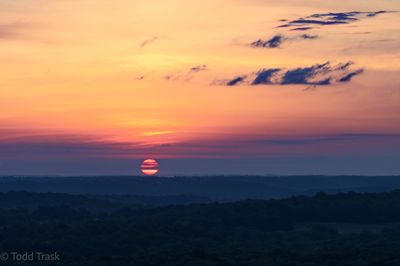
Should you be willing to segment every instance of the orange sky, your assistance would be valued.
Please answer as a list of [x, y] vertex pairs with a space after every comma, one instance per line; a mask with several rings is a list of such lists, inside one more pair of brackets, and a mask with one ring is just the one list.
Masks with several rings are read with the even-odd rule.
[[[224, 139], [232, 141], [268, 139], [281, 140], [328, 138], [333, 135], [364, 134], [393, 137], [400, 133], [400, 13], [392, 12], [360, 19], [352, 24], [315, 27], [310, 33], [318, 35], [316, 40], [298, 40], [299, 33], [276, 27], [283, 23], [281, 19], [293, 20], [318, 13], [359, 11], [400, 10], [399, 2], [390, 0], [374, 1], [324, 1], [286, 0], [281, 1], [243, 0], [196, 1], [178, 0], [160, 1], [148, 0], [122, 1], [90, 0], [62, 0], [58, 1], [38, 0], [1, 0], [0, 5], [0, 107], [0, 141], [16, 143], [33, 142], [44, 138], [57, 140], [67, 135], [86, 142], [122, 143], [128, 147], [144, 147], [144, 153], [152, 154], [160, 148], [177, 144], [180, 150], [162, 148], [161, 157], [207, 157], [206, 151], [185, 147], [191, 143], [217, 143]], [[327, 61], [337, 64], [352, 61], [355, 67], [364, 69], [363, 73], [354, 77], [351, 81], [316, 87], [302, 84], [252, 86], [248, 84], [237, 86], [226, 86], [226, 80], [267, 68], [292, 69], [320, 64]], [[290, 153], [298, 148], [259, 148], [247, 144], [235, 150], [236, 156]], [[253, 48], [248, 44], [259, 39], [266, 39], [277, 34], [283, 34], [291, 40], [274, 49]], [[400, 151], [396, 140], [374, 143], [384, 150]], [[216, 146], [209, 151], [219, 150], [222, 157], [230, 148]], [[143, 158], [141, 152], [129, 151], [124, 156]], [[199, 66], [203, 69], [196, 71], [190, 69]], [[350, 147], [342, 152], [352, 152]]]

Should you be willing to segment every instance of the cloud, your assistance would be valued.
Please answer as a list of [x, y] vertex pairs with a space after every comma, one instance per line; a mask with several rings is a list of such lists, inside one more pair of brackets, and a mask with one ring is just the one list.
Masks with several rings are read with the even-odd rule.
[[254, 85], [267, 84], [271, 84], [273, 83], [272, 80], [271, 80], [274, 74], [280, 71], [279, 67], [274, 69], [266, 69], [260, 70], [257, 74], [256, 78], [253, 80], [251, 84]]
[[318, 37], [318, 35], [302, 34], [304, 35], [300, 35], [300, 38], [307, 39], [317, 39]]
[[188, 81], [192, 79], [195, 75], [201, 72], [206, 71], [208, 70], [207, 65], [206, 65], [202, 64], [204, 65], [199, 65], [191, 67], [190, 69], [182, 73], [183, 72], [177, 72], [177, 73], [164, 76], [164, 79], [169, 80], [183, 80]]
[[285, 71], [287, 72], [283, 76], [279, 84], [284, 85], [294, 84], [317, 85], [327, 85], [331, 84], [332, 77], [330, 76], [325, 77], [323, 74], [325, 72], [333, 72], [328, 62], [324, 64], [316, 65], [309, 67], [304, 67]]
[[303, 19], [299, 19], [297, 20], [291, 21], [290, 24], [286, 25], [281, 25], [284, 26], [289, 26], [295, 24], [309, 24], [326, 25], [345, 24], [347, 24], [347, 22], [343, 21], [325, 21], [321, 20]]
[[313, 27], [299, 27], [291, 29], [291, 31], [305, 31], [313, 29]]
[[264, 41], [265, 40], [260, 39], [251, 43], [250, 46], [257, 48], [261, 47], [264, 48], [276, 48], [280, 46], [285, 39], [282, 35], [279, 34], [272, 37], [268, 40]]
[[140, 47], [143, 48], [148, 45], [155, 42], [158, 38], [157, 36], [152, 36], [154, 37], [145, 40], [140, 43]]
[[281, 47], [282, 43], [288, 41], [295, 41], [299, 39], [303, 39], [307, 40], [316, 39], [318, 38], [318, 35], [304, 34], [296, 36], [288, 37], [279, 34], [274, 36], [267, 40], [264, 40], [260, 39], [251, 43], [250, 46], [254, 48], [276, 48]]
[[374, 17], [380, 14], [387, 13], [390, 11], [361, 12], [357, 11], [352, 12], [324, 13], [315, 14], [302, 18], [296, 19], [284, 24], [277, 26], [280, 28], [295, 27], [290, 30], [308, 30], [311, 26], [315, 25], [322, 26], [337, 25], [353, 23], [362, 19], [370, 17]]
[[398, 134], [371, 133], [339, 133], [337, 134], [330, 134], [319, 136], [300, 137], [288, 138], [281, 139], [279, 138], [273, 139], [275, 138], [268, 138], [255, 140], [254, 142], [260, 144], [283, 145], [304, 145], [319, 144], [333, 142], [356, 141], [368, 140], [379, 139], [396, 139], [400, 140], [400, 135]]
[[[365, 18], [378, 16], [377, 15], [390, 12], [390, 11], [361, 12], [357, 11], [352, 11], [354, 12], [322, 13], [314, 14], [301, 18], [289, 21], [285, 19], [280, 20], [281, 22], [285, 22], [285, 24], [278, 25], [277, 28], [289, 28], [289, 31], [307, 31], [311, 30], [316, 26], [339, 25], [347, 24], [352, 23]], [[276, 48], [281, 47], [284, 42], [289, 41], [295, 41], [300, 39], [307, 40], [313, 40], [318, 38], [318, 35], [305, 34], [298, 36], [285, 36], [281, 33], [279, 33], [266, 40], [260, 39], [249, 44], [254, 48]]]
[[34, 132], [30, 130], [8, 130], [0, 129], [0, 159], [24, 158], [37, 159], [42, 158], [87, 157], [101, 157], [105, 156], [112, 157], [129, 156], [139, 151], [141, 146], [137, 143], [131, 142], [118, 142], [110, 140], [105, 140], [105, 137], [98, 137], [86, 135], [82, 135], [53, 132], [47, 132], [45, 130]]
[[349, 62], [332, 65], [329, 61], [322, 64], [318, 64], [306, 67], [300, 67], [291, 69], [275, 68], [262, 69], [250, 75], [243, 75], [227, 81], [224, 85], [233, 86], [241, 84], [254, 85], [305, 85], [322, 86], [351, 81], [352, 78], [364, 72], [363, 68], [352, 69], [354, 63], [349, 61]]
[[363, 69], [358, 69], [360, 70], [357, 70], [353, 72], [349, 73], [341, 78], [339, 81], [342, 82], [347, 82], [351, 81], [352, 78], [357, 75], [362, 73], [363, 71]]
[[189, 72], [193, 73], [197, 73], [198, 72], [207, 70], [207, 66], [205, 65], [197, 65], [199, 66], [192, 67]]
[[[201, 138], [192, 140], [189, 142], [171, 143], [170, 145], [164, 145], [158, 149], [154, 147], [160, 153], [167, 152], [177, 157], [182, 156], [209, 157], [217, 157], [221, 156], [225, 157], [262, 155], [293, 154], [297, 153], [303, 155], [309, 153], [321, 154], [316, 151], [324, 152], [353, 151], [363, 147], [363, 155], [367, 146], [370, 145], [371, 152], [376, 152], [379, 143], [379, 149], [386, 150], [395, 147], [400, 141], [400, 134], [371, 133], [367, 132], [343, 133], [332, 134], [328, 133], [304, 135], [295, 134], [282, 136], [263, 134], [254, 134], [254, 132], [244, 132], [235, 134], [230, 133], [205, 139]], [[339, 143], [344, 145], [338, 145]]]
[[[338, 151], [362, 151], [363, 156], [368, 150], [375, 155], [378, 150], [390, 151], [400, 146], [400, 135], [395, 133], [375, 132], [349, 132], [302, 135], [296, 134], [295, 130], [290, 134], [284, 134], [284, 136], [263, 134], [256, 134], [252, 131], [234, 132], [228, 131], [204, 138], [199, 137], [188, 141], [177, 141], [161, 144], [145, 145], [139, 142], [116, 141], [112, 136], [95, 136], [54, 132], [50, 132], [44, 129], [38, 129], [34, 131], [27, 129], [12, 130], [0, 129], [0, 162], [16, 162], [17, 172], [23, 170], [23, 161], [35, 164], [41, 161], [46, 161], [49, 167], [54, 166], [53, 162], [66, 163], [75, 168], [75, 162], [81, 163], [93, 160], [105, 160], [142, 158], [147, 154], [156, 154], [158, 158], [213, 158], [248, 157], [272, 155], [311, 154], [324, 154], [328, 151], [334, 153]], [[169, 133], [169, 131], [161, 132], [151, 132], [151, 134], [160, 134]], [[85, 169], [86, 164], [82, 164], [80, 170]], [[104, 165], [100, 164], [102, 170]]]
[[226, 84], [228, 86], [234, 86], [239, 84], [243, 82], [246, 78], [246, 76], [240, 76], [228, 81]]

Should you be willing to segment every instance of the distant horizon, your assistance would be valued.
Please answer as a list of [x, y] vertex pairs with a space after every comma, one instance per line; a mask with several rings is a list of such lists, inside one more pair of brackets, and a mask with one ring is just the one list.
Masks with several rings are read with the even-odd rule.
[[[397, 157], [385, 157], [384, 163], [377, 164], [375, 157], [368, 157], [361, 160], [350, 159], [346, 157], [310, 158], [307, 157], [276, 160], [278, 159], [245, 159], [241, 158], [233, 159], [180, 159], [158, 160], [160, 172], [156, 176], [165, 176], [169, 177], [178, 176], [213, 176], [217, 175], [240, 176], [246, 175], [253, 176], [290, 176], [313, 175], [336, 176], [350, 175], [367, 176], [395, 176], [400, 175], [400, 165], [395, 164]], [[143, 160], [121, 159], [117, 160], [101, 159], [95, 160], [61, 162], [41, 161], [29, 162], [25, 165], [17, 165], [11, 164], [9, 170], [6, 163], [0, 161], [0, 176], [11, 175], [36, 176], [47, 175], [62, 176], [144, 176], [140, 170], [140, 165]], [[287, 165], [287, 170], [281, 171], [282, 165]], [[20, 166], [25, 171], [17, 170]], [[390, 165], [397, 166], [389, 168]], [[262, 171], [265, 169], [269, 169], [269, 171]], [[361, 167], [365, 170], [360, 171]]]
[[240, 175], [225, 175], [221, 174], [211, 175], [213, 174], [207, 175], [178, 175], [174, 176], [158, 175], [151, 176], [141, 175], [82, 175], [77, 174], [73, 175], [59, 175], [55, 174], [41, 175], [40, 174], [36, 175], [20, 175], [17, 174], [13, 175], [0, 175], [0, 178], [53, 178], [51, 177], [58, 178], [70, 178], [68, 177], [77, 178], [81, 177], [83, 178], [90, 177], [97, 178], [95, 177], [104, 178], [111, 178], [115, 177], [128, 178], [139, 178], [148, 179], [148, 180], [161, 178], [161, 179], [165, 178], [166, 179], [179, 178], [206, 177], [204, 178], [211, 177], [261, 177], [259, 178], [267, 177], [265, 178], [272, 177], [325, 177], [385, 177], [399, 177], [400, 179], [400, 174], [394, 175], [345, 175], [347, 174], [339, 175], [310, 174], [288, 175], [276, 175], [272, 174], [258, 175], [248, 175], [244, 174]]

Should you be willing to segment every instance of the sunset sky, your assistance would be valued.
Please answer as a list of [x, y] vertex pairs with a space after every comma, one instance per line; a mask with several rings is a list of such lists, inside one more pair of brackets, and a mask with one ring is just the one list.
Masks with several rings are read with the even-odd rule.
[[140, 175], [140, 160], [151, 158], [159, 159], [161, 175], [212, 174], [400, 174], [400, 11], [399, 0], [364, 1], [268, 0], [170, 0], [166, 1], [144, 0], [121, 0], [117, 1], [95, 0], [0, 0], [0, 154], [0, 174], [36, 175], [41, 174], [121, 174]]

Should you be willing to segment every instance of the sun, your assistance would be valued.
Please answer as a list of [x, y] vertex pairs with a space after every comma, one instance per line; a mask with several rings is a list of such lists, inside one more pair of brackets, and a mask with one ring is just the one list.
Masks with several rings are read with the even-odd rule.
[[143, 161], [141, 165], [141, 170], [144, 175], [151, 176], [157, 174], [159, 171], [158, 166], [159, 168], [159, 166], [158, 162], [154, 159], [147, 159]]

